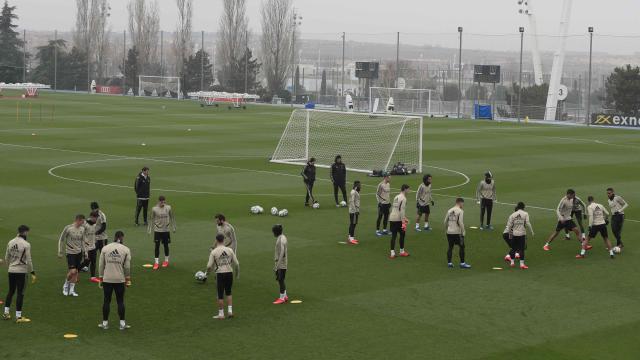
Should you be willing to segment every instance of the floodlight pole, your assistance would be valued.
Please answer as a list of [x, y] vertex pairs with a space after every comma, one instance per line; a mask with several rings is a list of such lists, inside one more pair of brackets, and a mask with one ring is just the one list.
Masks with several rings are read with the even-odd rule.
[[54, 33], [54, 91], [57, 91], [57, 30], [55, 30]]
[[244, 48], [245, 57], [244, 62], [245, 60], [244, 75], [245, 79], [244, 84], [244, 91], [246, 95], [248, 92], [248, 60], [249, 62], [248, 55], [248, 31], [245, 31], [245, 50]]
[[590, 40], [589, 61], [589, 73], [588, 86], [587, 99], [586, 120], [587, 126], [590, 126], [591, 119], [591, 97], [592, 75], [592, 63], [593, 37], [594, 27], [588, 27], [588, 31], [590, 36]]
[[201, 78], [200, 91], [204, 91], [204, 30], [201, 30]]
[[457, 114], [457, 118], [460, 119], [461, 117], [461, 108], [462, 86], [462, 58], [461, 60], [462, 54], [462, 41], [463, 27], [458, 27], [459, 37], [459, 56], [458, 61], [459, 59], [458, 76], [458, 95]]
[[291, 79], [292, 89], [291, 106], [293, 109], [297, 90], [297, 82], [295, 76], [296, 69], [295, 52], [296, 30], [297, 25], [303, 24], [297, 20], [302, 20], [302, 17], [298, 15], [296, 10], [294, 7], [293, 14], [292, 32], [291, 55]]
[[162, 77], [164, 77], [164, 57], [163, 59], [164, 52], [163, 48], [164, 40], [164, 31], [161, 31], [160, 34], [160, 68], [161, 66], [160, 72]]
[[[346, 34], [344, 31], [342, 34], [342, 63], [341, 84], [341, 95], [344, 99], [345, 93], [344, 95], [345, 89], [345, 62]], [[341, 101], [341, 107], [345, 106], [344, 105], [344, 101]]]
[[26, 83], [26, 67], [27, 69], [26, 60], [26, 30], [23, 30], [23, 83]]
[[522, 122], [521, 121], [521, 106], [522, 84], [523, 62], [523, 53], [524, 31], [525, 31], [524, 27], [520, 27], [519, 29], [520, 35], [520, 55], [519, 74], [519, 78], [518, 101], [518, 109], [517, 113], [518, 123]]
[[396, 56], [396, 88], [399, 88], [399, 76], [400, 66], [399, 62], [400, 46], [400, 32], [397, 32], [397, 37]]

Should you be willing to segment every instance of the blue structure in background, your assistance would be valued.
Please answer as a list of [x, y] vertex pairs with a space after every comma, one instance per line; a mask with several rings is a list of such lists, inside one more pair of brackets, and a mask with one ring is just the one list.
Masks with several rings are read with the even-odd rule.
[[474, 118], [477, 119], [488, 119], [492, 120], [493, 118], [492, 109], [492, 105], [488, 105], [474, 104]]

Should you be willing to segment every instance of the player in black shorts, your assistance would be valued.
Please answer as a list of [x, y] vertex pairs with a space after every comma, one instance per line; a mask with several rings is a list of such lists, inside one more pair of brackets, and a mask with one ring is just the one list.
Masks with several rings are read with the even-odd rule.
[[218, 315], [214, 316], [214, 319], [225, 320], [224, 307], [224, 300], [226, 296], [228, 308], [228, 318], [233, 317], [232, 300], [232, 288], [234, 272], [237, 278], [239, 275], [239, 263], [235, 254], [231, 248], [224, 246], [224, 235], [218, 234], [216, 237], [216, 247], [211, 251], [206, 272], [207, 274], [213, 271], [216, 273], [217, 289]]
[[[544, 251], [551, 251], [551, 244], [556, 237], [564, 230], [568, 232], [573, 232], [580, 243], [582, 243], [581, 238], [581, 234], [572, 218], [572, 215], [574, 207], [575, 191], [572, 189], [568, 189], [565, 196], [560, 201], [556, 209], [556, 213], [558, 220], [555, 231], [549, 236], [543, 248]], [[590, 244], [587, 249], [588, 250], [592, 249], [591, 248]]]
[[589, 232], [587, 237], [583, 239], [581, 252], [575, 258], [581, 259], [586, 256], [586, 252], [589, 248], [589, 244], [590, 240], [596, 238], [599, 233], [602, 237], [611, 258], [614, 259], [614, 253], [612, 245], [608, 237], [608, 231], [607, 226], [609, 222], [608, 218], [609, 213], [604, 206], [595, 202], [593, 196], [588, 196], [588, 204], [587, 211], [589, 223]]

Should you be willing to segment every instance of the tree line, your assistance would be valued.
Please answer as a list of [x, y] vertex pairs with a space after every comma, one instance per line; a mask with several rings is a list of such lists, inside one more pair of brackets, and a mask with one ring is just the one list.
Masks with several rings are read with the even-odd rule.
[[[120, 77], [106, 72], [107, 53], [115, 47], [110, 25], [111, 7], [109, 0], [76, 0], [75, 26], [71, 43], [57, 39], [35, 49], [35, 54], [26, 53], [17, 25], [16, 6], [12, 6], [5, 0], [0, 16], [0, 82], [20, 82], [24, 79], [52, 85], [56, 81], [58, 89], [86, 90], [92, 78], [105, 85], [115, 85], [138, 89], [138, 75], [176, 75], [180, 77], [184, 92], [210, 90], [257, 93], [267, 100], [276, 95], [287, 100], [291, 98], [286, 86], [288, 77], [292, 70], [291, 56], [294, 26], [292, 0], [263, 0], [260, 10], [260, 35], [253, 35], [246, 12], [247, 0], [222, 0], [221, 16], [218, 26], [218, 39], [215, 50], [216, 71], [214, 75], [212, 54], [201, 48], [196, 51], [192, 25], [194, 9], [193, 0], [175, 0], [176, 27], [170, 51], [174, 61], [168, 66], [159, 54], [160, 16], [157, 0], [127, 0], [127, 23], [128, 47], [119, 66]], [[631, 115], [639, 115], [640, 108], [640, 67], [627, 65], [615, 69], [607, 79], [605, 88], [588, 95], [609, 109]], [[522, 88], [522, 109], [545, 106], [548, 85]], [[516, 83], [509, 88], [499, 87], [498, 95], [512, 105], [517, 104], [520, 92]], [[446, 83], [442, 97], [446, 101], [455, 101], [462, 93], [455, 83]], [[474, 86], [464, 91], [467, 99], [487, 99], [487, 88]], [[323, 70], [320, 91], [322, 95], [333, 94], [332, 89], [327, 88], [327, 73]], [[390, 83], [395, 79], [394, 66], [388, 65], [389, 71], [380, 81]], [[29, 75], [24, 64], [34, 58], [37, 65]], [[299, 69], [295, 69], [294, 81], [299, 89], [303, 89], [300, 79]], [[254, 37], [259, 44], [257, 56], [249, 45]]]

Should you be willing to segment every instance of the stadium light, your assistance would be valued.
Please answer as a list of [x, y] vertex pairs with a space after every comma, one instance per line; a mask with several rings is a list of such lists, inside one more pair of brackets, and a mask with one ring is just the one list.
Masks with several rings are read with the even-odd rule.
[[589, 71], [588, 88], [587, 99], [586, 120], [587, 126], [590, 126], [591, 110], [591, 98], [592, 76], [592, 63], [593, 43], [593, 39], [594, 27], [588, 27], [588, 30], [590, 38], [589, 61]]
[[458, 76], [458, 97], [457, 114], [457, 118], [460, 119], [461, 115], [461, 107], [462, 85], [462, 39], [463, 27], [459, 26], [458, 28], [459, 38], [459, 56], [458, 61], [459, 59]]
[[292, 72], [291, 80], [292, 84], [292, 88], [291, 107], [294, 107], [294, 102], [296, 97], [297, 87], [295, 76], [296, 67], [295, 54], [295, 47], [296, 27], [302, 25], [302, 21], [303, 17], [298, 14], [296, 9], [294, 9], [292, 23], [292, 52], [291, 54]]
[[518, 109], [518, 113], [517, 117], [518, 119], [518, 123], [522, 122], [521, 121], [521, 105], [522, 83], [523, 61], [523, 50], [524, 34], [525, 28], [523, 27], [519, 27], [520, 37], [520, 55], [519, 74]]

